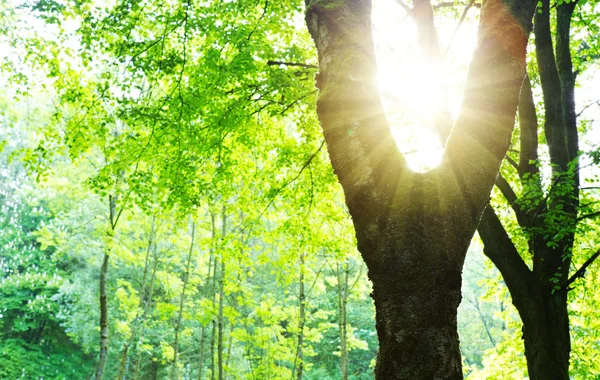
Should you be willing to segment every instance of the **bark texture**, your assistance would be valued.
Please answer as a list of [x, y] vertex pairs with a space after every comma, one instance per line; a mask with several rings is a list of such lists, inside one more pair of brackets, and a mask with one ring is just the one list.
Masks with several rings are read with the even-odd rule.
[[111, 246], [114, 236], [119, 215], [116, 210], [116, 204], [117, 200], [115, 196], [109, 195], [108, 203], [109, 229], [107, 230], [108, 240], [108, 245], [105, 249], [102, 264], [100, 270], [99, 288], [100, 326], [100, 348], [99, 357], [95, 373], [95, 380], [102, 380], [104, 377], [104, 372], [108, 355], [109, 334], [108, 323], [108, 314], [107, 291], [106, 287], [107, 281], [108, 266], [111, 252]]
[[522, 89], [519, 109], [521, 126], [519, 174], [523, 191], [518, 198], [511, 190], [502, 192], [513, 207], [520, 227], [527, 232], [529, 252], [522, 254], [533, 255], [533, 265], [531, 269], [527, 266], [492, 208], [487, 208], [479, 228], [479, 233], [485, 245], [484, 253], [491, 258], [502, 274], [523, 323], [523, 336], [530, 380], [551, 379], [568, 380], [570, 344], [567, 298], [570, 283], [578, 276], [579, 271], [569, 278], [573, 245], [578, 220], [577, 215], [579, 199], [579, 171], [577, 163], [578, 139], [575, 111], [574, 79], [569, 46], [570, 20], [577, 2], [565, 3], [556, 6], [556, 49], [552, 38], [550, 18], [550, 0], [542, 0], [540, 11], [535, 14], [535, 44], [540, 81], [543, 93], [545, 119], [543, 129], [549, 149], [552, 166], [552, 183], [544, 193], [539, 178], [539, 170], [530, 162], [537, 159], [537, 119], [530, 88], [525, 84]]
[[103, 257], [100, 273], [100, 344], [100, 351], [98, 363], [96, 368], [95, 377], [96, 380], [101, 380], [104, 376], [104, 371], [107, 359], [108, 351], [108, 308], [107, 303], [106, 280], [108, 268], [108, 263], [110, 257], [108, 253], [105, 253]]
[[347, 205], [352, 216], [359, 248], [369, 270], [376, 310], [376, 324], [380, 346], [375, 370], [376, 378], [389, 380], [463, 379], [457, 331], [457, 308], [460, 302], [461, 271], [467, 249], [497, 177], [500, 164], [509, 146], [522, 81], [525, 76], [525, 51], [536, 1], [488, 1], [483, 3], [478, 43], [468, 75], [463, 109], [448, 140], [442, 164], [428, 173], [414, 173], [409, 170], [391, 135], [381, 104], [375, 78], [376, 66], [371, 30], [371, 2], [366, 0], [307, 1], [306, 23], [319, 52], [319, 62], [317, 110], [334, 170], [343, 188]]

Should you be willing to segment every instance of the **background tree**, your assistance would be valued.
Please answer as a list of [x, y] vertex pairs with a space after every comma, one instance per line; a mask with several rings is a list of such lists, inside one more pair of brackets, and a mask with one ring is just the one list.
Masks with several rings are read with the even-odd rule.
[[[538, 151], [538, 121], [532, 89], [528, 78], [524, 83], [519, 106], [519, 139], [514, 144], [516, 159], [509, 150], [503, 175], [509, 178], [515, 178], [514, 185], [501, 176], [496, 184], [504, 199], [501, 207], [510, 206], [514, 216], [502, 223], [491, 207], [486, 210], [479, 228], [480, 235], [485, 245], [484, 253], [493, 261], [502, 274], [523, 323], [523, 337], [530, 379], [569, 379], [569, 356], [571, 348], [568, 309], [568, 293], [577, 279], [583, 276], [587, 268], [600, 254], [597, 248], [587, 244], [590, 225], [588, 219], [595, 216], [594, 199], [580, 193], [581, 184], [594, 178], [580, 168], [590, 159], [581, 150], [574, 96], [576, 75], [584, 69], [586, 59], [578, 61], [575, 69], [571, 55], [571, 49], [586, 49], [582, 41], [571, 42], [571, 23], [578, 2], [558, 2], [552, 7], [555, 17], [552, 23], [550, 1], [543, 1], [535, 17], [535, 66], [531, 65], [531, 71], [543, 94], [543, 134], [549, 157], [540, 157]], [[591, 33], [584, 25], [587, 15], [583, 12], [576, 16], [575, 29]], [[515, 232], [514, 221], [518, 225], [519, 233], [508, 234], [505, 225]], [[512, 190], [516, 185], [520, 192]], [[579, 256], [585, 259], [572, 259]]]

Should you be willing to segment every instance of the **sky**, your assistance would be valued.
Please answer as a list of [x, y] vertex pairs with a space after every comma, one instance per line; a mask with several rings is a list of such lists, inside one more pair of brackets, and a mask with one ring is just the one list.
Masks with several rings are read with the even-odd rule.
[[[437, 13], [435, 21], [442, 52], [447, 50], [443, 67], [436, 68], [421, 57], [418, 44], [415, 24], [396, 0], [373, 0], [373, 18], [374, 36], [379, 72], [379, 85], [389, 122], [398, 145], [413, 170], [425, 171], [434, 167], [441, 162], [443, 148], [431, 128], [435, 108], [443, 104], [444, 94], [450, 111], [455, 120], [458, 115], [462, 99], [462, 93], [468, 66], [476, 43], [479, 8], [471, 7], [465, 20], [457, 31], [458, 22], [455, 17], [440, 17]], [[600, 144], [600, 105], [589, 106], [600, 99], [597, 90], [600, 86], [599, 66], [589, 69], [579, 77], [576, 98], [578, 112], [586, 108], [581, 117], [592, 120], [590, 131], [582, 138], [581, 149], [588, 150]], [[541, 100], [541, 89], [535, 87], [534, 92], [536, 99]], [[457, 12], [462, 13], [463, 7], [458, 5]]]

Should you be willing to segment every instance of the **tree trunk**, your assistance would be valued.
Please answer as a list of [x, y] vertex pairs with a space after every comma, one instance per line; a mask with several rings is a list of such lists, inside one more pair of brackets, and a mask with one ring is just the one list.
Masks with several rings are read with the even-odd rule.
[[299, 259], [299, 285], [298, 300], [299, 304], [298, 327], [298, 333], [296, 357], [294, 365], [295, 369], [297, 366], [297, 372], [296, 376], [297, 380], [302, 380], [303, 376], [304, 363], [303, 362], [303, 350], [304, 332], [304, 328], [306, 317], [306, 313], [305, 309], [306, 305], [306, 301], [304, 277], [305, 273], [305, 254], [302, 252]]
[[106, 280], [109, 258], [109, 254], [105, 252], [100, 273], [100, 352], [99, 359], [96, 370], [95, 379], [99, 380], [103, 379], [104, 374], [104, 370], [106, 363], [108, 351], [108, 308], [107, 303]]
[[194, 244], [195, 230], [195, 223], [196, 222], [192, 221], [191, 236], [191, 241], [187, 259], [185, 275], [183, 281], [182, 288], [179, 305], [179, 311], [177, 321], [175, 326], [174, 351], [173, 366], [172, 368], [171, 379], [176, 380], [178, 375], [178, 366], [177, 359], [178, 361], [179, 338], [179, 331], [180, 331], [183, 314], [185, 299], [185, 292], [190, 275], [190, 270]]
[[491, 0], [483, 3], [478, 42], [467, 78], [463, 108], [451, 134], [440, 166], [426, 173], [411, 173], [393, 139], [383, 109], [376, 83], [376, 68], [370, 16], [371, 2], [367, 0], [307, 1], [306, 23], [319, 53], [319, 62], [317, 110], [334, 170], [343, 188], [347, 205], [353, 220], [359, 249], [367, 265], [373, 286], [372, 296], [376, 310], [376, 326], [380, 345], [375, 372], [376, 379], [445, 380], [462, 379], [461, 356], [458, 344], [457, 309], [460, 302], [461, 272], [466, 252], [482, 213], [486, 206], [502, 160], [509, 146], [521, 86], [525, 73], [526, 47], [536, 1], [507, 1]]
[[141, 317], [140, 323], [141, 327], [140, 336], [137, 345], [137, 355], [133, 379], [136, 380], [138, 379], [141, 363], [141, 351], [139, 348], [140, 344], [142, 344], [144, 340], [145, 334], [145, 326], [146, 318], [150, 310], [153, 293], [154, 285], [155, 280], [159, 262], [159, 259], [157, 255], [157, 249], [155, 244], [154, 249], [154, 263], [150, 280], [150, 286], [145, 300], [143, 313]]
[[348, 281], [349, 273], [348, 260], [346, 260], [343, 266], [343, 272], [338, 262], [337, 267], [338, 289], [338, 320], [340, 339], [340, 349], [341, 353], [340, 358], [340, 368], [342, 380], [348, 380], [348, 360], [347, 337], [347, 305], [349, 288], [348, 287]]
[[523, 321], [523, 336], [530, 380], [569, 380], [569, 366], [570, 344], [568, 315], [566, 297], [566, 291], [558, 291], [554, 293], [537, 289], [537, 301], [530, 300], [530, 310], [525, 313], [521, 313]]
[[[223, 353], [224, 349], [223, 342], [224, 316], [224, 287], [225, 267], [225, 263], [223, 255], [223, 250], [221, 250], [221, 265], [219, 281], [219, 300], [218, 323], [218, 345], [217, 349], [218, 357], [218, 379], [223, 380], [224, 373], [223, 370]], [[226, 221], [226, 212], [225, 206], [223, 206], [222, 213], [222, 240], [224, 240], [227, 232]]]
[[[211, 357], [210, 365], [211, 373], [211, 380], [215, 380], [215, 341], [217, 330], [217, 322], [213, 316], [211, 323], [210, 355]], [[217, 270], [219, 263], [219, 258], [218, 254], [215, 254], [212, 271], [211, 281], [212, 303], [212, 310], [215, 310], [216, 304], [216, 285], [217, 277], [216, 279]], [[213, 241], [216, 245], [216, 233], [215, 218], [214, 214], [211, 214], [211, 225], [213, 236]]]
[[200, 352], [199, 361], [198, 376], [198, 380], [202, 380], [203, 365], [204, 359], [204, 354], [205, 334], [205, 326], [203, 326], [201, 330]]
[[109, 242], [104, 254], [100, 272], [99, 288], [100, 298], [100, 352], [95, 374], [95, 380], [101, 380], [103, 379], [108, 353], [109, 336], [108, 323], [108, 314], [107, 293], [106, 289], [108, 266], [116, 225], [118, 218], [116, 210], [116, 196], [109, 195], [108, 204], [109, 210], [109, 229], [107, 233]]
[[134, 343], [139, 325], [140, 313], [140, 308], [142, 315], [145, 311], [146, 291], [147, 293], [146, 286], [147, 280], [153, 241], [154, 239], [156, 216], [154, 216], [152, 222], [151, 229], [148, 241], [144, 263], [144, 267], [142, 281], [140, 288], [140, 298], [133, 323], [129, 340], [123, 345], [121, 366], [118, 379], [125, 380], [127, 375], [129, 364], [129, 350]]

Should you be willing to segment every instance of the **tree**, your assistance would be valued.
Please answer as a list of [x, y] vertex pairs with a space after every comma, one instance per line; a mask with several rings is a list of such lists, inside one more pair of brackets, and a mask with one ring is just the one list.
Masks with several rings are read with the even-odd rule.
[[353, 220], [359, 249], [368, 267], [376, 310], [376, 326], [380, 345], [375, 372], [377, 379], [462, 379], [461, 357], [458, 345], [456, 314], [460, 298], [461, 271], [466, 252], [497, 176], [500, 165], [509, 145], [522, 82], [525, 75], [526, 48], [536, 1], [523, 2], [490, 0], [483, 2], [477, 47], [469, 70], [462, 111], [449, 138], [441, 165], [426, 173], [413, 173], [394, 143], [384, 114], [375, 82], [376, 66], [370, 20], [371, 1], [365, 0], [308, 0], [306, 4], [306, 23], [317, 48], [319, 61], [317, 112], [324, 132], [332, 165], [344, 191], [347, 205]]
[[[600, 254], [598, 247], [586, 246], [586, 237], [589, 233], [589, 218], [598, 215], [593, 206], [595, 200], [583, 198], [583, 205], [580, 192], [582, 177], [579, 161], [583, 159], [579, 146], [579, 136], [574, 96], [576, 75], [585, 68], [581, 61], [574, 66], [570, 51], [574, 47], [583, 52], [586, 44], [578, 42], [579, 46], [571, 43], [571, 24], [578, 1], [558, 1], [552, 9], [549, 0], [543, 0], [534, 20], [536, 68], [532, 69], [532, 76], [539, 81], [543, 95], [543, 131], [548, 148], [550, 177], [545, 185], [538, 144], [538, 120], [529, 77], [522, 87], [519, 108], [519, 127], [518, 158], [507, 157], [507, 168], [503, 171], [506, 178], [518, 178], [512, 183], [501, 176], [496, 184], [504, 199], [498, 206], [510, 205], [520, 235], [507, 233], [514, 223], [510, 220], [501, 221], [492, 208], [487, 207], [478, 230], [485, 245], [484, 253], [492, 260], [502, 274], [523, 323], [523, 337], [530, 379], [569, 379], [570, 332], [568, 306], [568, 294], [576, 280], [584, 275], [587, 268]], [[576, 21], [584, 23], [587, 15], [579, 14]], [[551, 9], [556, 13], [555, 25], [551, 25]], [[526, 244], [518, 243], [523, 236]], [[512, 190], [516, 184], [521, 191]]]

